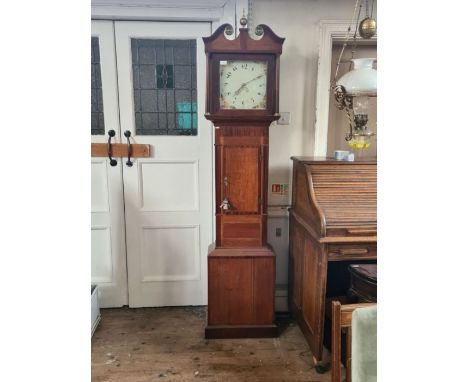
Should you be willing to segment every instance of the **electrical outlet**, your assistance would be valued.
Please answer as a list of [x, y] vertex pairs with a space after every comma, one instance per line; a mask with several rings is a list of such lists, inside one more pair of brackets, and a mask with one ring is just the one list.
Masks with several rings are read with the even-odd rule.
[[289, 125], [290, 123], [290, 112], [280, 112], [280, 118], [277, 120], [277, 124], [280, 125]]
[[277, 229], [276, 227], [276, 233], [275, 231], [276, 237], [280, 237], [282, 234], [282, 230], [279, 226]]

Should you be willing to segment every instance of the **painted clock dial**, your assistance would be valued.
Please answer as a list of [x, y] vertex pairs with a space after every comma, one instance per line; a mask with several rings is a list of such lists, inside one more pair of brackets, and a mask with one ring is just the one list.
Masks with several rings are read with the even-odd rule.
[[267, 103], [266, 89], [267, 85], [267, 74], [268, 66], [266, 61], [227, 60], [220, 60], [220, 88], [219, 97], [220, 109], [266, 109]]

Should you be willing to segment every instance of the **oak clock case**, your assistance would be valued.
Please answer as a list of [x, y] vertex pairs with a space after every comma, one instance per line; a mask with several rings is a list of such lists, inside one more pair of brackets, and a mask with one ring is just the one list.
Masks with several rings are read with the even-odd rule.
[[204, 39], [207, 58], [207, 97], [205, 117], [213, 122], [215, 129], [216, 235], [216, 248], [208, 255], [208, 324], [205, 330], [205, 338], [276, 337], [278, 333], [274, 318], [275, 256], [267, 241], [268, 134], [271, 122], [278, 119], [279, 61], [284, 39], [279, 37], [266, 25], [259, 26], [263, 31], [263, 35], [257, 39], [250, 38], [247, 28], [240, 28], [238, 38], [228, 39], [224, 34], [225, 24], [216, 30], [213, 35]]

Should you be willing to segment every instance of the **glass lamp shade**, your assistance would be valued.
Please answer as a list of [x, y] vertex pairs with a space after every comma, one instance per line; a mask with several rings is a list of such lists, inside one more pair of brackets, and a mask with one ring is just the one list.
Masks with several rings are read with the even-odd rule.
[[368, 114], [369, 104], [369, 97], [367, 96], [355, 96], [353, 100], [353, 110], [355, 115], [366, 115]]
[[345, 74], [337, 81], [337, 85], [343, 86], [347, 94], [351, 96], [367, 95], [368, 96], [376, 96], [377, 92], [377, 71], [372, 66], [374, 59], [372, 58], [361, 58], [359, 59], [352, 59], [354, 66], [353, 70], [350, 71]]

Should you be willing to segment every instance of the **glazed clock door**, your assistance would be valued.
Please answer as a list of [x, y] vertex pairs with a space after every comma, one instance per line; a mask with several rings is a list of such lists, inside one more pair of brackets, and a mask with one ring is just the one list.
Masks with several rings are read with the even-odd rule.
[[[122, 160], [118, 157], [116, 166], [110, 166], [108, 157], [94, 157], [91, 162], [91, 282], [98, 285], [100, 307], [120, 307], [128, 304], [127, 279], [125, 237], [122, 174]], [[91, 143], [107, 143], [108, 133], [112, 129], [117, 134], [111, 142], [118, 143], [120, 130], [119, 123], [118, 98], [115, 65], [114, 29], [111, 21], [92, 21], [91, 46]]]
[[137, 158], [131, 167], [123, 165], [129, 296], [129, 305], [133, 307], [152, 306], [205, 305], [207, 301], [207, 255], [209, 246], [213, 241], [212, 216], [212, 165], [212, 128], [203, 116], [205, 101], [206, 65], [201, 37], [211, 34], [211, 24], [200, 22], [115, 22], [121, 130], [131, 132], [131, 142], [151, 145], [150, 158]]

